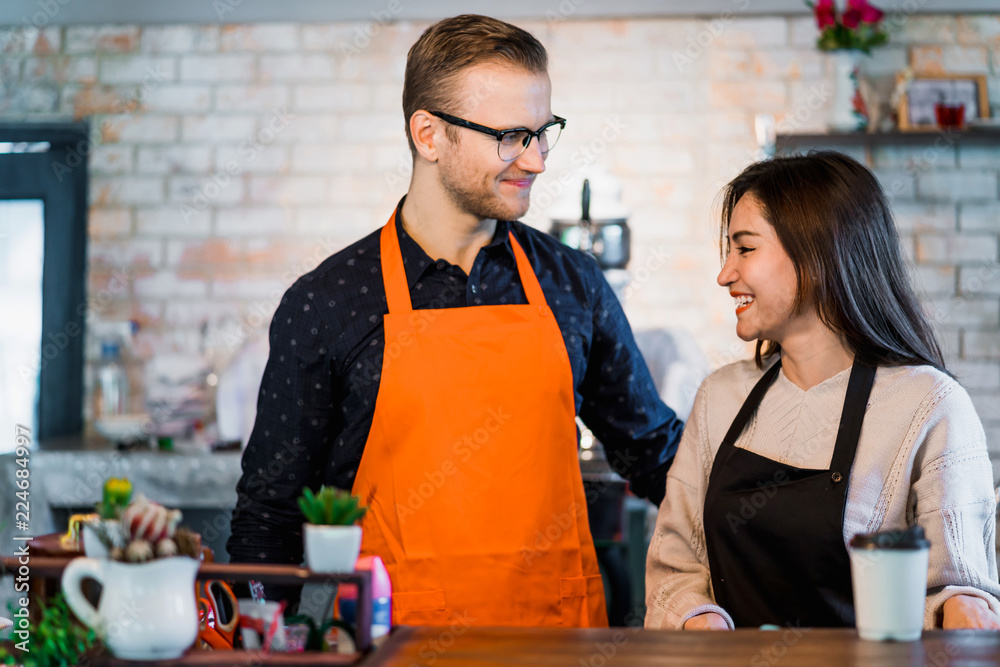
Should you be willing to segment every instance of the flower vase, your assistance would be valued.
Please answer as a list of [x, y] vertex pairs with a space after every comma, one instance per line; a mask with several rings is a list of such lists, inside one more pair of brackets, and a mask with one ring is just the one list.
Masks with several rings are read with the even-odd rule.
[[[68, 606], [83, 623], [96, 631], [113, 655], [128, 660], [172, 660], [180, 657], [196, 640], [200, 626], [194, 591], [195, 579], [201, 563], [190, 557], [169, 557], [142, 563], [126, 563], [106, 559], [76, 558], [69, 562], [61, 575], [61, 586]], [[81, 591], [81, 584], [86, 579], [94, 579], [103, 586], [98, 605], [94, 607]]]
[[859, 69], [865, 53], [859, 50], [845, 50], [832, 51], [835, 75], [832, 105], [828, 119], [828, 129], [833, 132], [851, 132], [864, 130], [868, 124], [869, 118], [867, 108], [859, 88]]

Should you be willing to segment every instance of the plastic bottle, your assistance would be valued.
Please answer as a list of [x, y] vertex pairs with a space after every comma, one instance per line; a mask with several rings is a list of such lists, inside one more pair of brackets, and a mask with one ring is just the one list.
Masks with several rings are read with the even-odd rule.
[[[379, 556], [364, 556], [357, 559], [356, 570], [370, 570], [372, 574], [372, 588], [373, 614], [371, 630], [374, 641], [388, 634], [391, 629], [391, 582], [386, 567]], [[358, 592], [356, 585], [350, 584], [343, 584], [341, 588], [338, 601], [339, 605], [340, 618], [349, 623], [355, 623]]]
[[96, 370], [94, 392], [94, 419], [102, 419], [128, 413], [128, 405], [129, 387], [127, 374], [121, 360], [119, 343], [115, 341], [104, 341], [101, 346], [101, 360]]

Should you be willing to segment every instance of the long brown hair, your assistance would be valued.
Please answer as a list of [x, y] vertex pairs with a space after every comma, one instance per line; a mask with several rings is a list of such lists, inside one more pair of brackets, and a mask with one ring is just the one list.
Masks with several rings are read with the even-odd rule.
[[[538, 40], [525, 30], [500, 20], [480, 15], [466, 14], [443, 20], [429, 27], [409, 50], [405, 72], [402, 102], [407, 138], [412, 153], [416, 151], [409, 128], [410, 117], [418, 110], [441, 111], [456, 114], [462, 114], [463, 101], [455, 99], [455, 85], [458, 74], [468, 67], [485, 63], [505, 63], [539, 75], [547, 72], [547, 51]], [[453, 140], [454, 127], [448, 126], [446, 131]]]
[[[815, 301], [821, 321], [841, 336], [857, 359], [873, 365], [929, 365], [947, 373], [942, 353], [909, 280], [892, 214], [883, 190], [871, 171], [853, 159], [838, 152], [824, 151], [801, 156], [778, 157], [750, 165], [724, 188], [720, 235], [723, 262], [729, 251], [729, 227], [736, 204], [747, 194], [756, 200], [765, 219], [772, 225], [782, 246], [793, 262], [797, 278], [796, 308]], [[757, 340], [755, 359], [760, 368], [764, 359], [780, 351], [778, 342]]]

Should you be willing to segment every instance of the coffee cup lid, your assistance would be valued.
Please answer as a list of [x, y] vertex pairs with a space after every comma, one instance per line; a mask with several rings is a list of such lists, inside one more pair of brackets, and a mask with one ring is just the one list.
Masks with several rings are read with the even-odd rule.
[[906, 530], [885, 531], [876, 533], [862, 534], [857, 534], [850, 540], [849, 545], [851, 549], [892, 550], [917, 550], [929, 548], [930, 542], [926, 538], [923, 528], [917, 524]]

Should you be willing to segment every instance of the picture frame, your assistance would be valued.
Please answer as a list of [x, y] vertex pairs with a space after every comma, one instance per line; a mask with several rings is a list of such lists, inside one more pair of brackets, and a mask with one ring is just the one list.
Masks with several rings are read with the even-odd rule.
[[939, 129], [936, 119], [934, 105], [939, 102], [960, 103], [965, 104], [965, 123], [990, 118], [990, 108], [987, 87], [987, 76], [978, 74], [914, 74], [910, 80], [905, 83], [905, 91], [900, 98], [898, 113], [898, 126], [901, 131], [931, 131]]

